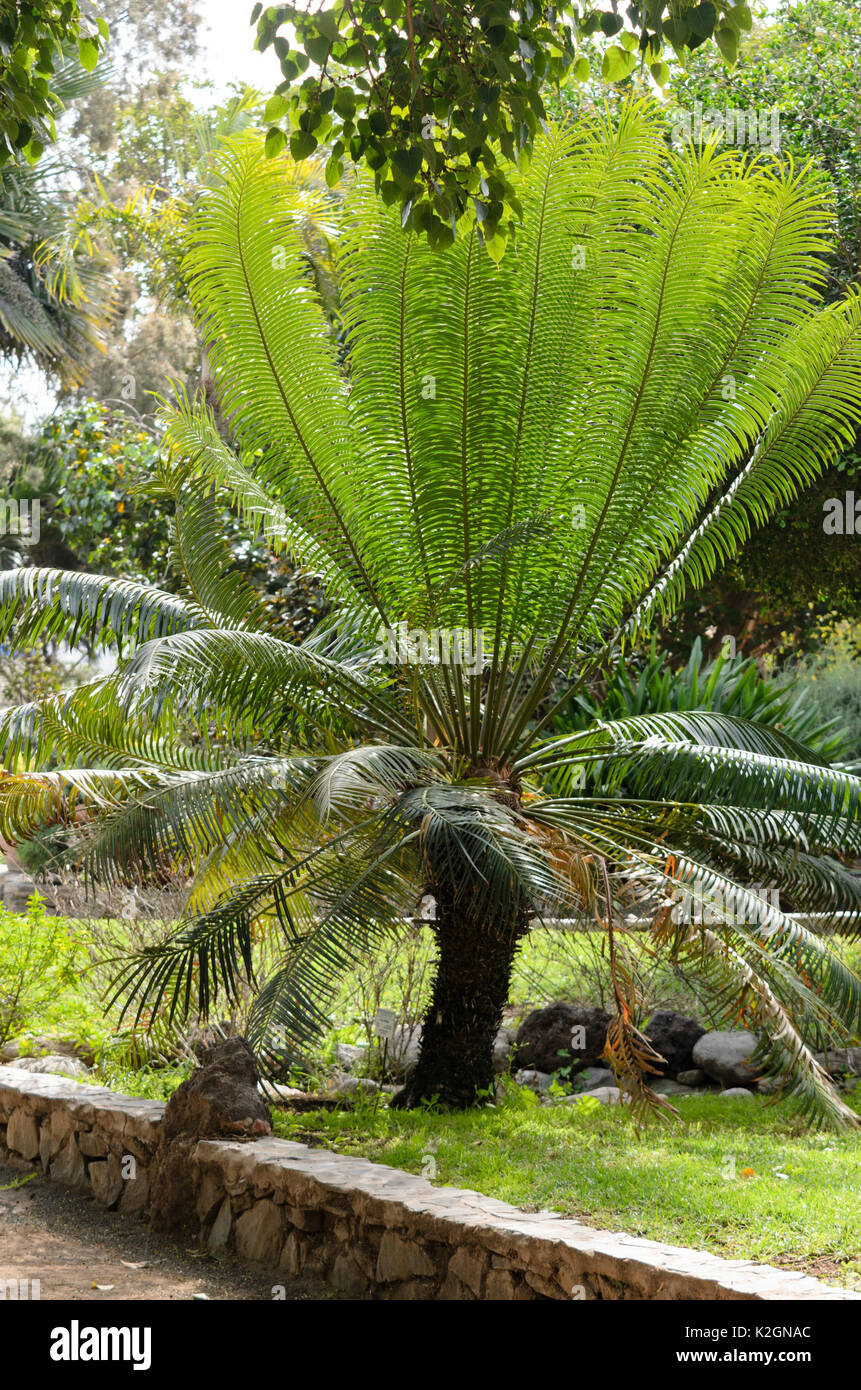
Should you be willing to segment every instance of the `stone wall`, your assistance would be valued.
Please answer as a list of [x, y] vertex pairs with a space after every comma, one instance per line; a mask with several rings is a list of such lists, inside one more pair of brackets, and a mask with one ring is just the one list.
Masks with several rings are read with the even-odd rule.
[[[808, 1276], [589, 1228], [551, 1213], [526, 1213], [482, 1194], [434, 1185], [425, 1179], [392, 1168], [275, 1138], [248, 1142], [198, 1142], [190, 1159], [196, 1210], [190, 1216], [210, 1250], [226, 1250], [273, 1271], [273, 1284], [301, 1273], [318, 1275], [342, 1292], [358, 1298], [409, 1300], [732, 1299], [736, 1300], [859, 1299], [861, 1295], [827, 1287]], [[0, 1153], [38, 1167], [52, 1180], [90, 1194], [101, 1204], [139, 1218], [146, 1214], [149, 1197], [149, 1168], [158, 1143], [163, 1104], [124, 1097], [56, 1076], [0, 1068]]]

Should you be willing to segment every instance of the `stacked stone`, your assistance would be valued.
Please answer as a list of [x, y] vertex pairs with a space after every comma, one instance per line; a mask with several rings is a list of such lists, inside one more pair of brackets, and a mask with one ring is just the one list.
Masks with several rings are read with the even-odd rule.
[[[859, 1300], [861, 1294], [826, 1286], [805, 1275], [594, 1229], [547, 1212], [528, 1213], [474, 1192], [438, 1186], [423, 1178], [371, 1162], [272, 1138], [201, 1141], [188, 1158], [194, 1217], [203, 1244], [212, 1250], [228, 1250], [271, 1271], [274, 1281], [315, 1274], [352, 1298], [396, 1300], [766, 1299]], [[0, 1068], [0, 1153], [41, 1168], [52, 1180], [91, 1194], [103, 1205], [131, 1215], [143, 1215], [149, 1200], [149, 1179], [161, 1138], [163, 1105], [119, 1096], [63, 1078]]]
[[46, 1176], [64, 1186], [92, 1195], [105, 1208], [117, 1208], [126, 1215], [144, 1214], [149, 1202], [149, 1166], [157, 1145], [164, 1104], [117, 1096], [105, 1089], [81, 1085], [52, 1074], [25, 1072], [9, 1067], [0, 1067], [0, 1150], [11, 1158], [38, 1165]]

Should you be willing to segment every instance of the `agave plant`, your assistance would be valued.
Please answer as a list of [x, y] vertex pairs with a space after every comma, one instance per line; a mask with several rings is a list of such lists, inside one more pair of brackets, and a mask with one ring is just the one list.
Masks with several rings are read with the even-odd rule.
[[756, 658], [721, 654], [712, 661], [705, 660], [701, 638], [695, 638], [685, 665], [674, 670], [666, 652], [659, 652], [654, 635], [647, 651], [625, 654], [603, 677], [595, 688], [576, 693], [570, 709], [563, 711], [553, 723], [557, 734], [586, 729], [597, 719], [613, 719], [678, 710], [709, 710], [775, 726], [830, 761], [847, 758], [852, 750], [851, 739], [839, 719], [825, 719], [794, 671], [779, 675], [762, 675]]
[[[551, 128], [517, 177], [522, 217], [515, 250], [497, 268], [470, 227], [443, 253], [402, 233], [399, 216], [360, 181], [346, 201], [337, 246], [346, 350], [340, 353], [305, 267], [290, 182], [251, 139], [234, 144], [196, 213], [187, 273], [234, 447], [226, 446], [205, 406], [182, 400], [169, 411], [157, 496], [175, 509], [175, 557], [185, 585], [181, 596], [97, 576], [24, 570], [0, 576], [0, 642], [71, 636], [115, 640], [123, 654], [116, 671], [71, 694], [5, 712], [1, 725], [0, 834], [16, 838], [54, 821], [80, 822], [87, 868], [100, 879], [147, 874], [171, 862], [194, 877], [183, 921], [123, 968], [116, 988], [144, 1016], [204, 1011], [244, 987], [266, 949], [248, 1030], [263, 1064], [274, 1074], [324, 1030], [337, 974], [388, 948], [428, 894], [437, 959], [418, 1061], [396, 1103], [469, 1106], [492, 1088], [492, 1048], [518, 947], [532, 927], [588, 914], [605, 927], [617, 1007], [605, 1054], [636, 1100], [649, 1103], [648, 1075], [658, 1064], [637, 1028], [638, 1006], [625, 957], [623, 908], [652, 903], [654, 945], [699, 964], [734, 1017], [761, 1031], [761, 1060], [809, 1108], [848, 1125], [856, 1121], [813, 1056], [815, 1047], [859, 1032], [861, 985], [827, 935], [812, 932], [803, 915], [820, 909], [849, 933], [861, 922], [861, 888], [842, 863], [861, 845], [861, 782], [776, 727], [711, 710], [674, 710], [604, 721], [552, 738], [558, 703], [593, 679], [620, 644], [642, 636], [835, 456], [861, 420], [861, 299], [819, 307], [827, 213], [812, 175], [739, 160], [714, 148], [670, 152], [656, 116], [632, 105], [617, 122]], [[209, 501], [213, 486], [227, 487], [251, 530], [322, 578], [332, 615], [300, 646], [285, 640], [230, 564]], [[604, 790], [587, 795], [582, 774], [601, 761]], [[708, 919], [679, 909], [702, 897], [713, 907]], [[762, 904], [755, 887], [779, 888], [780, 903]]]

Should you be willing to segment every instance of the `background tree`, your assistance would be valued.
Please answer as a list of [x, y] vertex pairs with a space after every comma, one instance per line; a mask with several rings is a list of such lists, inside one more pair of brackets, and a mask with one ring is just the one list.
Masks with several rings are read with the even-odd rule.
[[623, 81], [640, 65], [661, 85], [669, 76], [664, 49], [683, 56], [714, 38], [725, 59], [734, 61], [741, 33], [752, 26], [748, 4], [691, 0], [550, 4], [534, 0], [512, 6], [497, 0], [342, 0], [328, 8], [303, 3], [253, 7], [259, 49], [275, 48], [284, 79], [267, 107], [269, 152], [276, 153], [288, 142], [294, 159], [306, 158], [325, 142], [330, 150], [328, 177], [337, 182], [348, 160], [369, 166], [383, 201], [398, 208], [405, 228], [427, 237], [433, 247], [449, 246], [464, 213], [475, 224], [492, 257], [500, 259], [521, 211], [507, 163], [528, 156], [541, 121], [546, 117], [545, 94], [570, 72], [580, 82], [590, 77], [590, 63], [581, 46], [597, 33], [609, 40], [600, 59], [602, 77], [609, 82]]
[[[109, 258], [94, 244], [78, 244], [59, 268], [55, 261], [74, 202], [74, 193], [63, 187], [64, 160], [55, 150], [50, 158], [34, 166], [20, 154], [8, 157], [0, 169], [0, 355], [17, 362], [27, 358], [67, 389], [82, 381], [82, 364], [90, 348], [102, 348], [113, 307], [114, 282]], [[53, 93], [67, 105], [85, 96], [98, 85], [98, 75], [83, 75], [68, 63], [54, 74]]]
[[34, 163], [56, 136], [55, 118], [64, 106], [69, 62], [78, 61], [86, 71], [94, 70], [110, 33], [100, 7], [75, 0], [32, 0], [24, 6], [15, 0], [0, 0], [0, 86], [4, 95], [0, 111], [0, 166], [19, 155]]
[[[736, 66], [729, 70], [706, 52], [691, 59], [685, 72], [676, 72], [666, 92], [670, 104], [690, 111], [698, 100], [704, 110], [779, 110], [781, 159], [801, 165], [812, 159], [829, 184], [834, 212], [833, 232], [825, 259], [827, 298], [836, 299], [857, 281], [861, 264], [861, 0], [782, 0], [778, 13], [749, 36]], [[861, 446], [856, 439], [829, 468], [813, 490], [778, 511], [765, 528], [758, 529], [736, 559], [686, 609], [681, 629], [674, 637], [679, 651], [689, 649], [691, 639], [712, 626], [716, 648], [725, 634], [731, 634], [750, 651], [765, 651], [807, 642], [825, 614], [861, 617], [861, 561], [857, 535], [824, 535], [824, 502], [853, 491], [861, 498]], [[739, 150], [739, 158], [762, 155], [754, 148]]]

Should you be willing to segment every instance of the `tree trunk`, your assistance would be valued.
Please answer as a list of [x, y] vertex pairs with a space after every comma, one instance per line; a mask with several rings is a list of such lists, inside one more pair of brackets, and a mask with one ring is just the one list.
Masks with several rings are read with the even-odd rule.
[[469, 910], [469, 902], [446, 906], [445, 895], [436, 890], [437, 916], [434, 926], [438, 957], [431, 1001], [423, 1022], [419, 1059], [403, 1090], [391, 1102], [397, 1108], [412, 1108], [434, 1099], [446, 1108], [463, 1109], [493, 1095], [493, 1046], [509, 995], [511, 971], [520, 940], [528, 929], [526, 913], [513, 902], [494, 921]]

